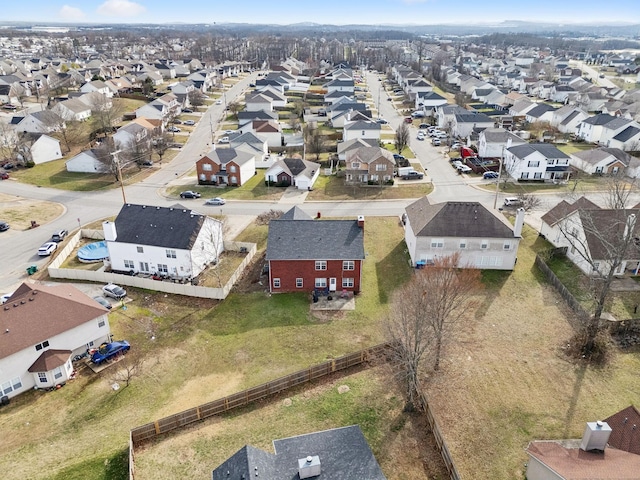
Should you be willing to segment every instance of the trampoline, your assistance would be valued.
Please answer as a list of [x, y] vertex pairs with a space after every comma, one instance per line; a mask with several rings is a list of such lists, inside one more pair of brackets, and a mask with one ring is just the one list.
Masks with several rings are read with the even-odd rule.
[[105, 241], [99, 241], [84, 246], [79, 249], [77, 255], [79, 261], [85, 263], [99, 262], [109, 257], [108, 249]]

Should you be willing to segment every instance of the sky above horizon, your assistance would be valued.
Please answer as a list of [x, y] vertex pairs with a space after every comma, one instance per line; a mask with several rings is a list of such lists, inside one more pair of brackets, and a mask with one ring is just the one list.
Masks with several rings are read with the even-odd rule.
[[339, 25], [350, 24], [408, 24], [421, 25], [462, 22], [469, 26], [472, 22], [485, 23], [497, 23], [505, 20], [540, 21], [555, 23], [609, 23], [613, 22], [640, 23], [640, 11], [637, 0], [611, 0], [604, 2], [577, 0], [539, 0], [535, 2], [521, 2], [517, 0], [493, 0], [486, 2], [474, 0], [326, 0], [319, 2], [304, 2], [289, 0], [277, 0], [269, 2], [262, 0], [239, 0], [225, 3], [200, 0], [192, 0], [184, 3], [173, 0], [30, 0], [25, 4], [15, 1], [5, 0], [0, 17], [0, 25], [4, 21], [83, 23], [226, 23], [230, 22], [259, 24], [263, 23], [285, 24], [309, 22]]

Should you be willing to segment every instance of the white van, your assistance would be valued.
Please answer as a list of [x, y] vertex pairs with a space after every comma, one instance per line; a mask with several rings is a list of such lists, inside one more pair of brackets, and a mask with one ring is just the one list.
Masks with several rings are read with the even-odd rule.
[[523, 203], [522, 202], [518, 197], [506, 197], [504, 200], [504, 206], [519, 206]]

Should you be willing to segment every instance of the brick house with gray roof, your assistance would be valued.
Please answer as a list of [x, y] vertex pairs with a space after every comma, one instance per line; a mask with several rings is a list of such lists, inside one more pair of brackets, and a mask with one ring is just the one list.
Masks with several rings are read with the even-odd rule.
[[316, 289], [324, 292], [349, 291], [356, 293], [360, 291], [362, 268], [364, 257], [364, 217], [360, 217], [356, 220], [314, 220], [310, 218], [304, 219], [288, 219], [294, 217], [285, 215], [282, 219], [274, 220], [269, 223], [266, 257], [269, 267], [269, 288], [271, 293], [310, 291]]

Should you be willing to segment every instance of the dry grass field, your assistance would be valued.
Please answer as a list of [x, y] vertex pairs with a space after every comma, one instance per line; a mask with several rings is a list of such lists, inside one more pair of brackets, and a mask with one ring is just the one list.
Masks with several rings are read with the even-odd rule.
[[0, 193], [0, 210], [2, 214], [1, 220], [9, 223], [12, 229], [19, 230], [25, 230], [30, 228], [32, 219], [40, 224], [44, 224], [54, 220], [64, 213], [64, 207], [56, 203], [36, 200], [4, 194]]

